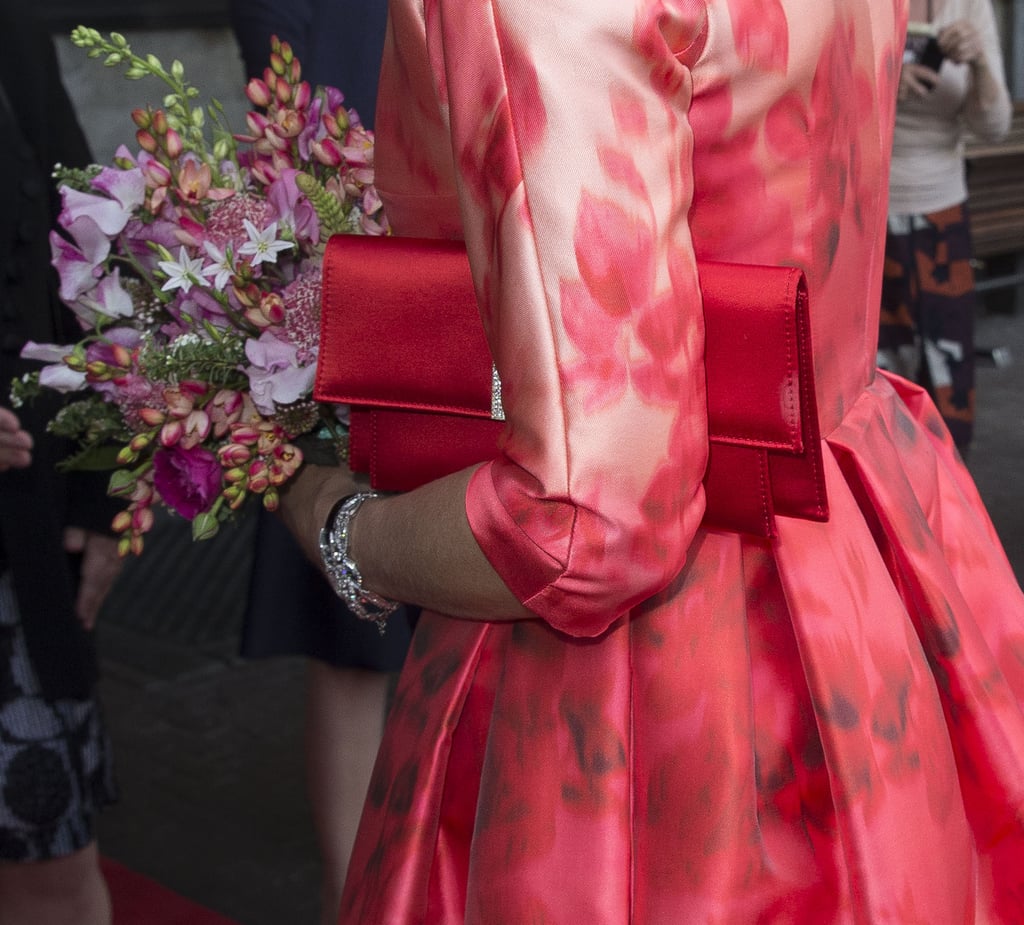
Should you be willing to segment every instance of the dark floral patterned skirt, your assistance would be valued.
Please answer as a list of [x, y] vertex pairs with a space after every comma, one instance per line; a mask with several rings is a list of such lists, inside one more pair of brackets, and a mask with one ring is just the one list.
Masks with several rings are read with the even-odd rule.
[[890, 215], [887, 230], [881, 311], [878, 365], [924, 386], [931, 393], [960, 451], [969, 447], [973, 432], [975, 389], [974, 323], [977, 306], [968, 213], [964, 203], [930, 214]]
[[44, 700], [26, 648], [22, 624], [8, 573], [0, 576], [0, 862], [38, 861], [66, 856], [86, 846], [94, 837], [93, 827], [95, 812], [116, 799], [110, 745], [97, 700]]

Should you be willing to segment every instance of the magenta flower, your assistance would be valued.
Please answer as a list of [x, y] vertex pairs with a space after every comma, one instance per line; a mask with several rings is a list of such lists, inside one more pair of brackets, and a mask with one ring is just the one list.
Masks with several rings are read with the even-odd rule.
[[221, 467], [215, 455], [210, 451], [198, 446], [187, 449], [175, 446], [156, 451], [153, 456], [153, 476], [154, 486], [166, 504], [182, 516], [191, 521], [199, 514], [210, 510], [219, 495], [221, 487]]

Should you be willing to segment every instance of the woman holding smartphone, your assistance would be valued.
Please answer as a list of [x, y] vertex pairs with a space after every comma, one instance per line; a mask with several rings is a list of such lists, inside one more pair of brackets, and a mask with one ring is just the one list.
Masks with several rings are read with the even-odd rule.
[[1009, 129], [1011, 109], [991, 0], [910, 0], [907, 47], [901, 68], [891, 165], [889, 213], [880, 333], [879, 365], [923, 384], [930, 390], [962, 454], [971, 442], [974, 412], [974, 353], [973, 330], [976, 305], [963, 150], [964, 134], [969, 131], [985, 140], [999, 140]]

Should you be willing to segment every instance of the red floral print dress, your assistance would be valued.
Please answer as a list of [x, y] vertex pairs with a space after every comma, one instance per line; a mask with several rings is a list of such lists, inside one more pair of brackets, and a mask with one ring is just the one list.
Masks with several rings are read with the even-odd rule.
[[[475, 472], [465, 503], [480, 548], [537, 619], [509, 625], [423, 615], [400, 683], [357, 840], [340, 920], [353, 924], [587, 925], [725, 923], [952, 923], [1024, 921], [1024, 601], [975, 489], [923, 391], [874, 369], [889, 150], [905, 8], [892, 0], [392, 0], [377, 125], [377, 178], [397, 234], [465, 237], [509, 419], [500, 457]], [[776, 540], [760, 540], [701, 527], [707, 445], [698, 259], [801, 266], [808, 278], [830, 518], [825, 524], [781, 518]]]

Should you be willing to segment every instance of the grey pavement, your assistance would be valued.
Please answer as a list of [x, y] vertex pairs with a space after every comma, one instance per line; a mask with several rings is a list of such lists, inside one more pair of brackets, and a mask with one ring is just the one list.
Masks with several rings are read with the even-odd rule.
[[[99, 640], [104, 673], [101, 691], [113, 735], [122, 799], [102, 816], [99, 832], [103, 852], [189, 897], [236, 919], [239, 925], [314, 925], [317, 916], [318, 860], [304, 787], [301, 737], [304, 663], [294, 658], [245, 663], [237, 655], [245, 579], [248, 574], [249, 524], [244, 523], [207, 544], [192, 545], [178, 525], [162, 523], [143, 559], [130, 565], [105, 611]], [[979, 369], [977, 438], [969, 463], [1019, 577], [1024, 574], [1024, 300], [1016, 313], [984, 313], [978, 320], [978, 344], [1007, 348], [1016, 360], [1006, 368], [984, 361]]]

